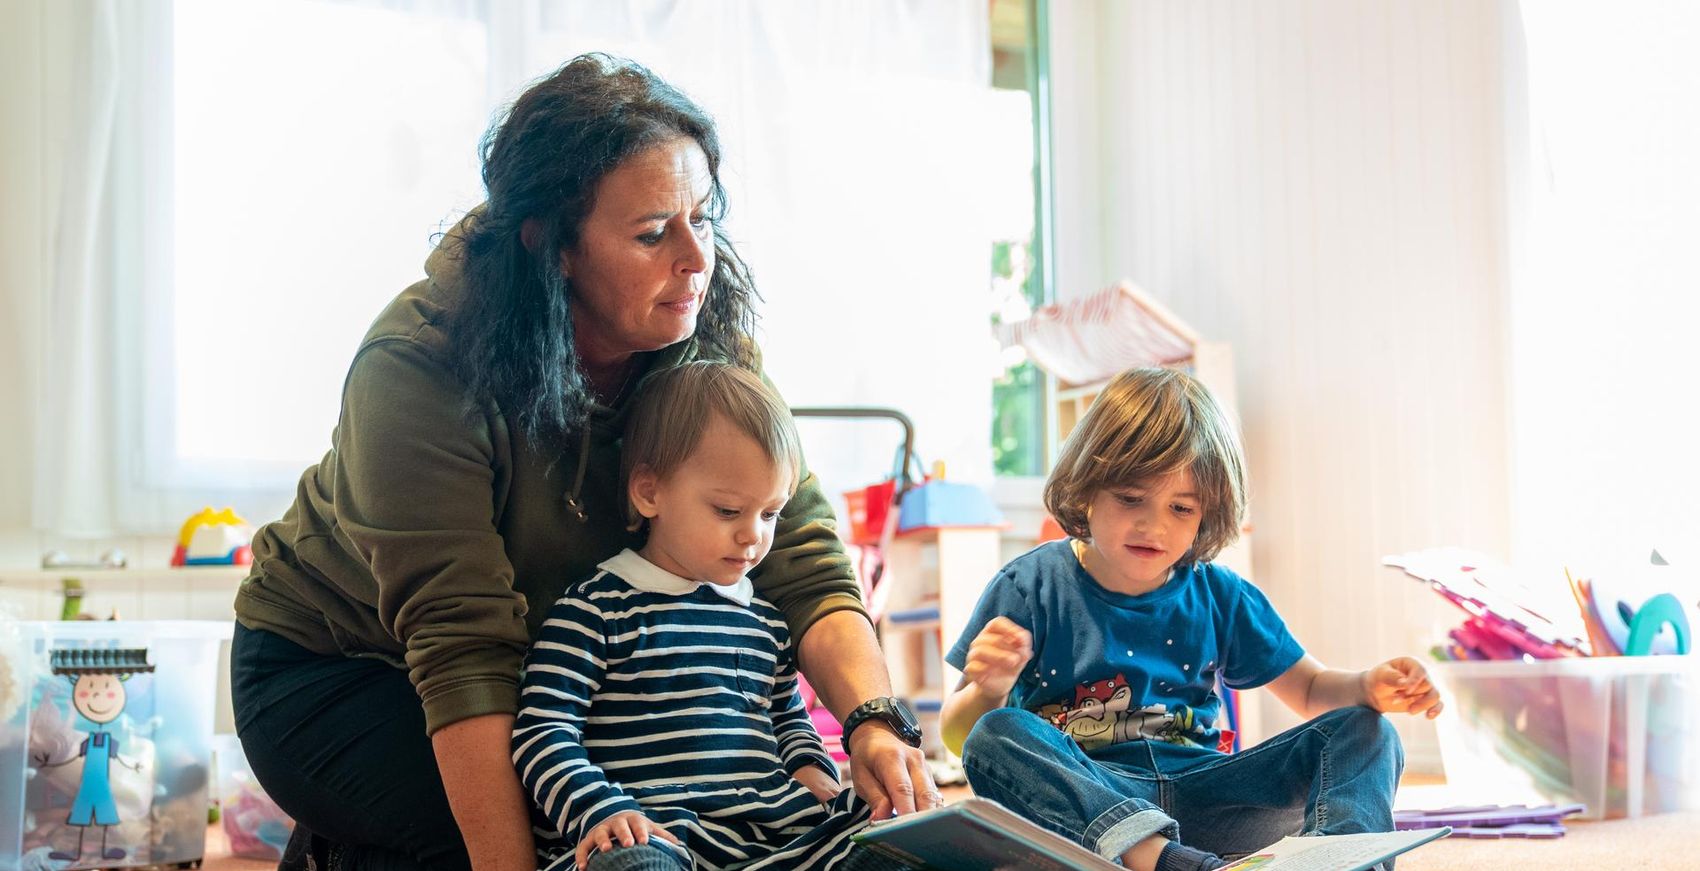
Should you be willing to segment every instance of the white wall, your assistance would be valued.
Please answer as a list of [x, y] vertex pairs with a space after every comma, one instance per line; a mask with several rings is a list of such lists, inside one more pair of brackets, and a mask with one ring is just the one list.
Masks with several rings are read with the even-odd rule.
[[[1446, 543], [1508, 556], [1506, 337], [1499, 7], [1467, 0], [1410, 2], [1139, 0], [1082, 5], [1055, 4], [1054, 46], [1058, 161], [1083, 161], [1057, 170], [1058, 235], [1084, 227], [1074, 245], [1058, 241], [1060, 296], [1086, 294], [1118, 278], [1132, 278], [1209, 337], [1232, 342], [1252, 479], [1256, 577], [1309, 649], [1329, 665], [1360, 668], [1395, 654], [1424, 651], [1455, 618], [1419, 585], [1378, 565], [1382, 555]], [[1437, 752], [1427, 724], [1404, 725], [1413, 768], [1434, 768]], [[1268, 699], [1265, 722], [1277, 727], [1297, 721]]]

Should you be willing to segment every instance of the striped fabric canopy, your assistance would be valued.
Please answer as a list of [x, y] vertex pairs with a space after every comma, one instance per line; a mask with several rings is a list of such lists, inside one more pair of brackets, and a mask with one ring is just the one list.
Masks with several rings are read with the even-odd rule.
[[993, 327], [1003, 347], [1022, 346], [1036, 365], [1070, 386], [1102, 381], [1130, 367], [1171, 365], [1192, 359], [1199, 335], [1146, 293], [1130, 283], [1123, 282], [1087, 297], [1039, 308], [1028, 320]]

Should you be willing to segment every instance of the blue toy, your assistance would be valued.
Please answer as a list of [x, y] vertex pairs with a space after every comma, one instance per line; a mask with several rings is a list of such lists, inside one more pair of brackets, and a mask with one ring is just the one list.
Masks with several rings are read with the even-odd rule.
[[958, 526], [1002, 526], [1004, 519], [985, 491], [979, 487], [945, 481], [943, 463], [935, 463], [933, 476], [902, 496], [897, 530], [903, 532], [926, 528]]
[[[1690, 650], [1690, 628], [1682, 603], [1671, 593], [1661, 593], [1649, 599], [1628, 621], [1628, 632], [1623, 648], [1624, 655], [1650, 655], [1656, 652], [1673, 652], [1677, 654], [1687, 654]], [[1662, 639], [1663, 630], [1668, 624], [1671, 628], [1674, 639], [1668, 646], [1669, 650], [1654, 651], [1655, 642]], [[1625, 604], [1620, 602], [1620, 609]]]

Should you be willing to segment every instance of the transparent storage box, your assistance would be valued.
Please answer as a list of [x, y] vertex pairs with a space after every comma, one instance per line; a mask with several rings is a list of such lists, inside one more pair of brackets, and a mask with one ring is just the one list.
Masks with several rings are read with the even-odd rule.
[[276, 862], [280, 860], [293, 828], [293, 821], [270, 799], [253, 775], [237, 736], [233, 734], [217, 734], [213, 741], [219, 787], [217, 791], [222, 828], [233, 856]]
[[1448, 704], [1437, 724], [1448, 789], [1467, 803], [1583, 803], [1587, 819], [1628, 817], [1700, 808], [1700, 656], [1643, 656], [1579, 658], [1535, 661], [1477, 661], [1436, 664], [1431, 670]]
[[211, 781], [211, 750], [220, 644], [231, 636], [231, 623], [220, 621], [18, 622], [0, 622], [0, 871], [193, 865], [203, 859]]

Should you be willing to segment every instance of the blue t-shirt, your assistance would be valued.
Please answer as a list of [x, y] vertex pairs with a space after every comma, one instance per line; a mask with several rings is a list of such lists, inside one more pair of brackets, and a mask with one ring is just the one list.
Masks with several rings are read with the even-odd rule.
[[964, 632], [945, 658], [960, 671], [972, 642], [987, 623], [1000, 614], [1031, 631], [1034, 655], [1012, 690], [1007, 704], [1034, 712], [1074, 738], [1090, 754], [1125, 742], [1151, 739], [1186, 746], [1225, 751], [1228, 742], [1219, 725], [1222, 702], [1216, 691], [1217, 680], [1234, 689], [1249, 689], [1273, 681], [1300, 660], [1305, 653], [1261, 591], [1230, 570], [1207, 562], [1176, 567], [1166, 584], [1140, 596], [1105, 590], [1082, 568], [1069, 540], [1047, 542], [1008, 563], [986, 588]]

